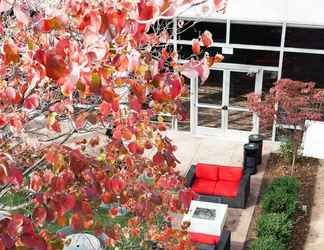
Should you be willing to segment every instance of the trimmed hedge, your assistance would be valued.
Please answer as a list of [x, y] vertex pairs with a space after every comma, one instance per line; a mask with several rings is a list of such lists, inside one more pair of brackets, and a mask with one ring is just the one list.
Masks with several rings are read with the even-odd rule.
[[288, 244], [291, 238], [292, 228], [293, 230], [293, 224], [286, 214], [278, 213], [279, 214], [273, 213], [268, 213], [270, 214], [265, 214], [258, 219], [257, 224], [257, 236], [260, 237], [267, 237], [271, 235], [272, 236], [276, 239], [284, 244]]
[[299, 203], [298, 192], [299, 194], [300, 184], [297, 178], [293, 177], [285, 176], [283, 177], [279, 177], [275, 179], [263, 195], [261, 199], [261, 207], [265, 213], [284, 213], [291, 217], [296, 211], [298, 207]]
[[257, 239], [252, 243], [251, 250], [285, 250], [287, 249], [285, 245], [286, 244], [284, 244], [276, 239], [272, 236], [265, 236]]
[[250, 248], [252, 250], [283, 250], [288, 249], [289, 242], [291, 238], [293, 227], [292, 217], [298, 208], [299, 204], [299, 195], [300, 183], [297, 178], [289, 176], [285, 176], [281, 177], [275, 178], [261, 198], [262, 215], [257, 221], [256, 229], [258, 238], [252, 244]]

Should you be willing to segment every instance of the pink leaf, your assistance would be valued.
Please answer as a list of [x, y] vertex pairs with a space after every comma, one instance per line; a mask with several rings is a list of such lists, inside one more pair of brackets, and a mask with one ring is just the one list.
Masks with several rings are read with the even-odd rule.
[[39, 105], [39, 98], [38, 94], [33, 94], [29, 96], [25, 99], [24, 106], [25, 108], [30, 110], [32, 109], [36, 109]]
[[102, 115], [106, 117], [107, 116], [110, 114], [112, 109], [112, 105], [109, 103], [105, 101], [104, 101], [100, 104], [99, 109]]
[[226, 0], [213, 0], [213, 1], [215, 8], [217, 11], [222, 10], [226, 7]]

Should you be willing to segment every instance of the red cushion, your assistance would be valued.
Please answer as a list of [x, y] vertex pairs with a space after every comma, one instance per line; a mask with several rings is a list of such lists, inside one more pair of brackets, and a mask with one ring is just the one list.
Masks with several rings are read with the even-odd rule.
[[240, 167], [228, 167], [224, 166], [218, 168], [219, 170], [219, 180], [224, 181], [226, 181], [239, 182], [241, 178], [243, 173], [243, 169]]
[[218, 181], [216, 184], [213, 194], [219, 196], [223, 196], [232, 198], [236, 197], [236, 196], [238, 192], [240, 182], [222, 181]]
[[215, 189], [216, 183], [217, 182], [201, 178], [196, 178], [192, 186], [192, 190], [196, 192], [196, 193], [203, 194], [213, 194]]
[[196, 164], [196, 172], [195, 174], [197, 178], [202, 178], [211, 180], [216, 181], [219, 179], [218, 174], [218, 167], [214, 166], [216, 165], [209, 164], [200, 163]]
[[199, 243], [203, 244], [214, 245], [218, 243], [220, 239], [220, 237], [218, 236], [203, 234], [202, 233], [190, 232], [189, 234], [190, 238], [193, 243]]

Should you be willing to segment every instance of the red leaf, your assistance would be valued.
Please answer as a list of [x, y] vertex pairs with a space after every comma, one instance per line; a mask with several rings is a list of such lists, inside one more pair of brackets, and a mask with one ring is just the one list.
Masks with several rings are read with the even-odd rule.
[[138, 112], [140, 112], [141, 108], [142, 110], [142, 105], [139, 101], [138, 98], [134, 97], [128, 97], [130, 98], [129, 105], [130, 103], [130, 108]]
[[110, 209], [112, 210], [110, 211], [111, 215], [116, 216], [118, 212], [118, 208], [114, 207]]
[[58, 30], [63, 29], [66, 24], [66, 20], [62, 17], [64, 16], [57, 16], [49, 19], [45, 19], [41, 20], [38, 26], [38, 29], [42, 32], [49, 32], [53, 30]]
[[8, 123], [7, 119], [4, 115], [0, 114], [0, 127], [1, 127], [7, 124]]
[[62, 55], [58, 54], [56, 50], [52, 50], [45, 54], [45, 56], [44, 65], [46, 69], [46, 75], [54, 80], [58, 80], [61, 77], [67, 73], [67, 66], [65, 62], [64, 58]]
[[33, 212], [33, 218], [35, 221], [36, 225], [42, 225], [45, 221], [47, 216], [47, 212], [45, 208], [43, 207], [36, 207]]
[[55, 121], [51, 126], [50, 124], [50, 128], [56, 132], [60, 133], [61, 131], [61, 127], [59, 122], [57, 121]]
[[205, 47], [207, 48], [211, 46], [213, 42], [212, 35], [209, 31], [205, 31], [202, 35], [202, 41]]
[[187, 190], [181, 190], [179, 193], [179, 197], [181, 202], [187, 210], [188, 209], [189, 209], [191, 201], [197, 197], [197, 194], [195, 193], [190, 189], [185, 189]]
[[12, 40], [8, 40], [10, 41], [5, 41], [3, 45], [4, 59], [4, 63], [7, 64], [14, 63], [18, 63], [20, 59], [18, 48], [14, 43]]
[[41, 177], [39, 175], [35, 174], [33, 174], [30, 178], [30, 186], [35, 192], [39, 192], [41, 189], [42, 184]]
[[138, 7], [139, 19], [142, 20], [148, 20], [152, 19], [157, 9], [156, 8], [153, 1], [146, 0], [142, 0], [138, 3]]
[[67, 194], [62, 200], [63, 204], [65, 210], [68, 211], [74, 208], [76, 203], [76, 201], [75, 196], [71, 194]]
[[9, 174], [10, 180], [9, 182], [14, 185], [20, 186], [22, 184], [23, 180], [23, 176], [21, 172], [18, 168], [14, 167], [10, 167], [12, 168], [9, 168]]
[[135, 154], [137, 150], [137, 144], [133, 142], [132, 142], [128, 144], [128, 148], [131, 153]]
[[80, 214], [76, 213], [77, 214], [73, 214], [70, 220], [70, 225], [73, 231], [78, 231], [82, 230], [83, 226], [83, 221]]
[[15, 243], [15, 242], [12, 237], [11, 238], [8, 234], [2, 233], [0, 233], [0, 250], [14, 249]]
[[192, 42], [192, 49], [193, 53], [197, 55], [200, 54], [201, 50], [200, 45], [200, 43], [198, 39], [193, 39]]
[[153, 163], [157, 165], [158, 165], [162, 164], [165, 160], [165, 157], [159, 152], [157, 152], [153, 157]]
[[25, 99], [24, 106], [27, 109], [36, 109], [39, 105], [39, 98], [38, 94], [33, 94], [29, 96]]
[[101, 25], [101, 16], [98, 11], [93, 11], [95, 10], [91, 11], [85, 15], [79, 27], [81, 31], [87, 28], [95, 32], [99, 32]]
[[30, 248], [36, 250], [47, 250], [47, 245], [44, 239], [39, 236], [35, 234], [23, 234], [21, 237], [21, 241], [25, 247]]
[[99, 109], [101, 113], [104, 117], [108, 116], [111, 112], [112, 106], [111, 104], [106, 102], [107, 101], [104, 101], [100, 104]]
[[[5, 248], [4, 244], [3, 242], [2, 244], [3, 240], [2, 238], [0, 242], [0, 250], [5, 250]], [[1, 235], [0, 237], [1, 238]]]

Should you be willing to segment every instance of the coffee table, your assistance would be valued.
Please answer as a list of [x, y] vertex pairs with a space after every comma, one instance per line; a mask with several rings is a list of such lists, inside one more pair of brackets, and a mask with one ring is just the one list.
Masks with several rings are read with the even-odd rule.
[[219, 236], [221, 235], [224, 225], [226, 221], [228, 209], [228, 204], [223, 204], [207, 202], [202, 201], [192, 200], [190, 206], [188, 213], [184, 215], [183, 220], [182, 218], [182, 223], [187, 222], [191, 223], [188, 229], [189, 232], [192, 232], [205, 234]]

